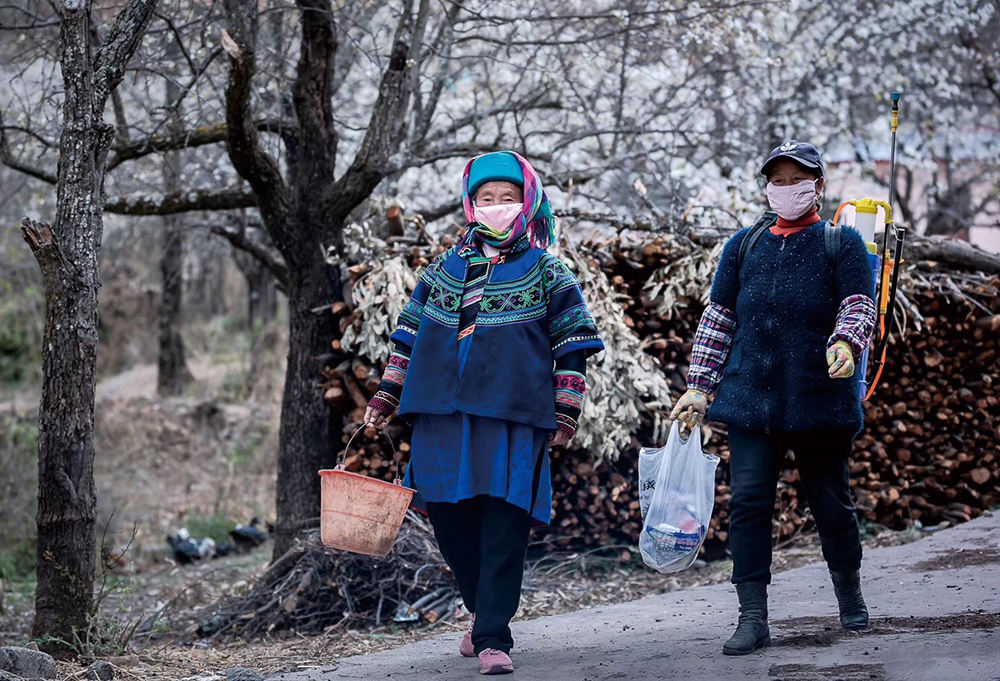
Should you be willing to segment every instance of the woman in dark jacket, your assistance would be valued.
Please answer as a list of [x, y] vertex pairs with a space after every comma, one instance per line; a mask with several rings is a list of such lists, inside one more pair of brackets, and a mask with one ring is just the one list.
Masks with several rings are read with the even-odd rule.
[[461, 244], [440, 255], [424, 271], [391, 336], [395, 347], [379, 388], [369, 405], [366, 422], [380, 428], [394, 411], [414, 423], [411, 461], [403, 483], [416, 489], [413, 506], [428, 514], [443, 556], [453, 572], [472, 621], [459, 649], [464, 657], [478, 657], [481, 674], [512, 673], [510, 621], [518, 607], [527, 545], [532, 524], [549, 524], [552, 505], [548, 445], [565, 445], [576, 432], [586, 389], [586, 359], [604, 348], [578, 282], [567, 266], [544, 249], [554, 241], [555, 220], [539, 177], [528, 161], [514, 152], [504, 151], [477, 156], [468, 163], [462, 180], [467, 229]]
[[864, 242], [856, 231], [842, 228], [833, 233], [839, 242], [833, 250], [826, 248], [826, 225], [816, 212], [825, 182], [822, 158], [814, 146], [792, 140], [774, 149], [760, 171], [768, 180], [768, 201], [779, 217], [776, 225], [764, 231], [741, 256], [741, 245], [751, 230], [740, 230], [725, 246], [715, 277], [711, 297], [696, 334], [686, 392], [670, 414], [693, 427], [706, 415], [729, 426], [731, 487], [730, 543], [734, 566], [732, 580], [736, 587], [741, 609], [737, 630], [724, 646], [724, 654], [745, 655], [771, 643], [767, 620], [767, 586], [771, 580], [772, 520], [777, 480], [788, 451], [792, 450], [819, 534], [838, 600], [842, 626], [854, 630], [868, 627], [868, 614], [860, 586], [861, 547], [856, 514], [849, 487], [848, 460], [854, 438], [863, 425], [858, 381], [853, 378], [855, 363], [869, 343], [876, 319], [871, 271]]

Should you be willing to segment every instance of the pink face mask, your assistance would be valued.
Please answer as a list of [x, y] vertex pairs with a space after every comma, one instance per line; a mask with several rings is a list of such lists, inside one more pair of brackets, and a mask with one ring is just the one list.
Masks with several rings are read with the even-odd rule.
[[782, 186], [777, 186], [771, 183], [767, 184], [767, 195], [770, 206], [781, 218], [791, 221], [795, 220], [805, 215], [816, 206], [816, 181], [805, 180], [794, 185]]
[[523, 203], [509, 203], [487, 206], [474, 206], [474, 216], [477, 222], [498, 234], [506, 232], [523, 210]]

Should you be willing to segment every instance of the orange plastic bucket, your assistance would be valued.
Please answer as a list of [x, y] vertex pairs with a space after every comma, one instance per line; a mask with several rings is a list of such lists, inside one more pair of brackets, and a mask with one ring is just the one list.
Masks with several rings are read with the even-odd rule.
[[336, 469], [319, 470], [321, 481], [321, 540], [323, 545], [356, 553], [381, 557], [388, 555], [395, 541], [415, 490], [403, 486], [401, 482], [399, 457], [390, 438], [381, 430], [392, 447], [396, 469], [396, 480], [392, 483], [364, 476], [344, 470], [344, 459], [354, 439], [364, 426], [353, 435]]

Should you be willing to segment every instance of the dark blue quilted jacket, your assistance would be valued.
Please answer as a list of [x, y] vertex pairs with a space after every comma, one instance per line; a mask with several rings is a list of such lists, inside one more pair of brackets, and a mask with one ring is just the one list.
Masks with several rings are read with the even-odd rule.
[[872, 275], [862, 237], [853, 229], [843, 228], [837, 266], [831, 268], [824, 246], [824, 222], [819, 222], [796, 234], [784, 238], [766, 230], [745, 259], [741, 273], [738, 267], [739, 247], [748, 230], [739, 231], [725, 246], [712, 288], [710, 300], [736, 313], [737, 323], [734, 342], [709, 415], [711, 419], [745, 429], [768, 432], [781, 431], [846, 430], [858, 433], [864, 424], [856, 380], [830, 379], [825, 354], [840, 303], [849, 296], [863, 294], [873, 297]]
[[582, 295], [579, 282], [566, 265], [542, 249], [532, 249], [508, 256], [505, 262], [490, 266], [465, 369], [459, 372], [458, 338], [461, 306], [468, 262], [453, 249], [445, 252], [425, 269], [390, 338], [412, 349], [399, 407], [399, 415], [463, 413], [509, 420], [552, 431], [557, 427], [553, 380], [554, 361], [579, 350], [589, 356], [605, 349]]

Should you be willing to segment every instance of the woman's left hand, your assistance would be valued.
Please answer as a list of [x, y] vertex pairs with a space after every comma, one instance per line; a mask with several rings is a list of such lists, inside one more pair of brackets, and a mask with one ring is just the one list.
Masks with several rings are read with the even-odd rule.
[[562, 430], [556, 430], [551, 433], [550, 436], [549, 442], [551, 446], [563, 446], [567, 444], [572, 437], [566, 432]]
[[829, 367], [829, 376], [834, 379], [841, 378], [847, 378], [853, 376], [855, 370], [855, 366], [853, 352], [848, 344], [843, 341], [838, 341], [827, 349], [826, 357]]

